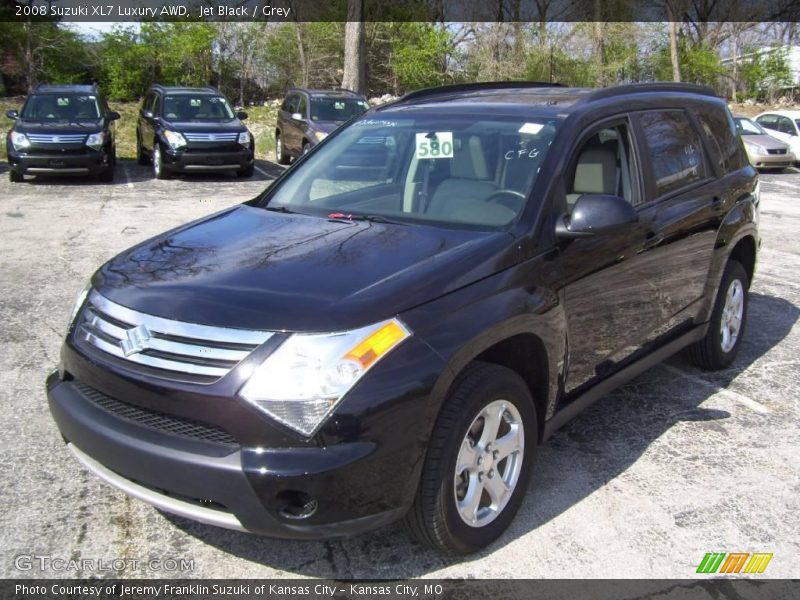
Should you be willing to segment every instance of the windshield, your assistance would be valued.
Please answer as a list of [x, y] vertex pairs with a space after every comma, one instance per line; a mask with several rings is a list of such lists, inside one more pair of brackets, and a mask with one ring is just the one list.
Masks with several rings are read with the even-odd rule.
[[226, 99], [220, 96], [202, 95], [181, 94], [179, 95], [167, 95], [164, 100], [163, 115], [166, 119], [181, 121], [191, 121], [195, 120], [210, 121], [230, 120], [234, 118], [234, 114]]
[[96, 120], [100, 118], [100, 108], [96, 96], [81, 94], [65, 94], [37, 94], [30, 96], [23, 109], [22, 118], [32, 120]]
[[362, 99], [328, 98], [319, 98], [311, 97], [310, 117], [314, 121], [324, 121], [343, 122], [363, 113], [369, 108], [368, 103]]
[[277, 188], [269, 190], [266, 196], [269, 208], [332, 216], [336, 218], [381, 217], [395, 221], [433, 222], [437, 224], [495, 229], [508, 225], [520, 214], [556, 131], [556, 121], [552, 119], [490, 118], [439, 114], [412, 118], [377, 113], [354, 123], [326, 141], [286, 176]]
[[736, 127], [739, 134], [742, 135], [765, 135], [767, 134], [761, 126], [749, 119], [743, 118], [735, 118]]

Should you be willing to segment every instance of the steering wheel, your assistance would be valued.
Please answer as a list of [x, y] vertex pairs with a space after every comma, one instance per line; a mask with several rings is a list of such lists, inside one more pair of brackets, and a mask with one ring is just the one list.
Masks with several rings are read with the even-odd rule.
[[509, 189], [500, 189], [490, 195], [485, 201], [487, 202], [499, 204], [508, 208], [516, 213], [518, 213], [522, 203], [525, 199], [525, 195], [515, 190]]

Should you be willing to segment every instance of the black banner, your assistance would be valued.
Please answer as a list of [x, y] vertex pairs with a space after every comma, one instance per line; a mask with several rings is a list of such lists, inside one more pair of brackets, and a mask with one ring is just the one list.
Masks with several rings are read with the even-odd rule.
[[[795, 0], [729, 0], [714, 2], [697, 2], [693, 0], [394, 0], [364, 0], [364, 21], [481, 22], [582, 22], [593, 21], [616, 22], [658, 22], [672, 20], [696, 23], [713, 22], [739, 22], [800, 21], [800, 4]], [[132, 22], [150, 20], [229, 21], [347, 21], [348, 0], [0, 0], [0, 20], [56, 19], [61, 21], [106, 22]]]
[[756, 600], [796, 600], [800, 592], [797, 580], [753, 579], [639, 580], [490, 580], [468, 579], [385, 581], [373, 580], [348, 582], [329, 580], [7, 580], [0, 582], [0, 599], [83, 600], [110, 599], [133, 600], [167, 598], [171, 600], [313, 600], [334, 599], [363, 600], [379, 598], [390, 600], [460, 600], [467, 599], [522, 600], [641, 600], [648, 599], [669, 600], [717, 599]]

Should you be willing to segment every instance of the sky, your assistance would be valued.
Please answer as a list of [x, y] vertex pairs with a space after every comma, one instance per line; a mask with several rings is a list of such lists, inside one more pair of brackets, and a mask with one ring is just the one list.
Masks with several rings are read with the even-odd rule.
[[70, 28], [82, 34], [93, 37], [98, 37], [102, 34], [110, 31], [116, 26], [124, 26], [129, 28], [133, 27], [138, 28], [138, 23], [124, 22], [72, 22], [64, 24]]

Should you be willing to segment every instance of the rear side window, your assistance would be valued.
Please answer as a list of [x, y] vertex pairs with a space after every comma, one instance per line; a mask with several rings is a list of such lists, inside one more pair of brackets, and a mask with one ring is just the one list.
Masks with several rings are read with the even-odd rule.
[[777, 116], [773, 115], [762, 115], [755, 120], [764, 127], [772, 129], [777, 129]]
[[665, 110], [640, 113], [640, 122], [644, 133], [646, 145], [656, 184], [656, 197], [661, 197], [697, 181], [705, 179], [707, 175], [700, 138], [686, 114], [680, 110]]
[[298, 112], [305, 117], [306, 115], [307, 109], [307, 105], [305, 97], [301, 96], [297, 111]]
[[700, 110], [696, 113], [710, 146], [713, 160], [717, 161], [721, 170], [725, 173], [745, 166], [733, 119], [728, 111], [721, 108], [708, 107]]

